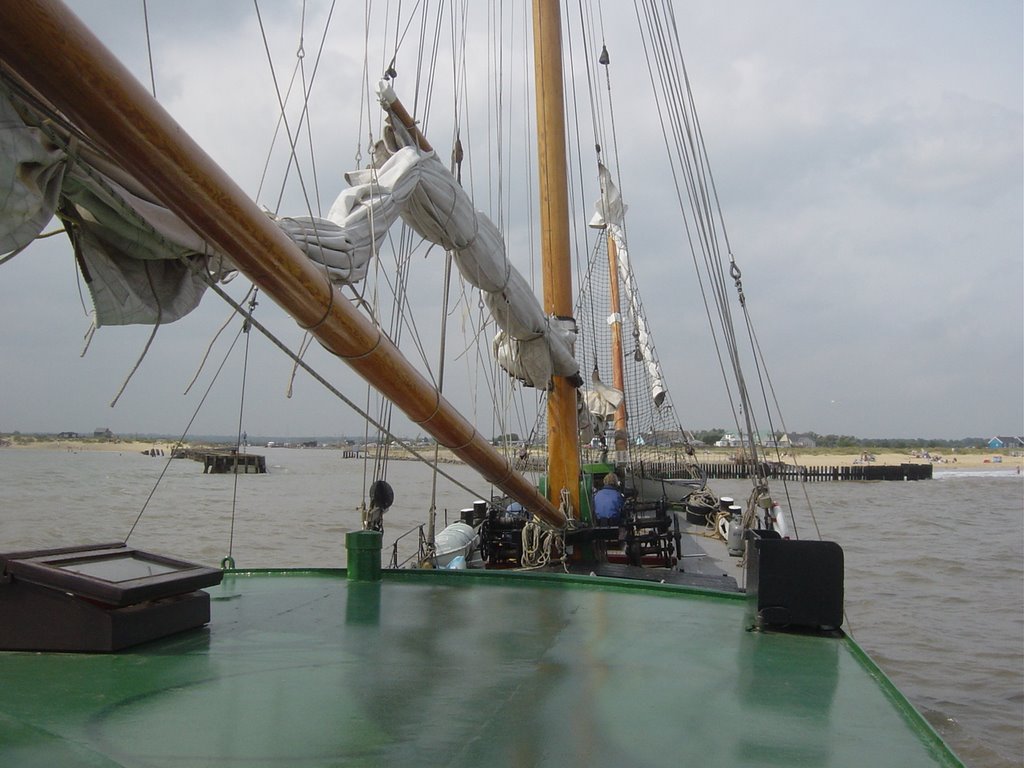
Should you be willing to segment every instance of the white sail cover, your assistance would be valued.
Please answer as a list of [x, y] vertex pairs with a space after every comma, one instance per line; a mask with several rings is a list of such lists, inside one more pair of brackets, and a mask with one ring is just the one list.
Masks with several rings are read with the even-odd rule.
[[7, 254], [23, 248], [35, 238], [52, 218], [58, 204], [64, 169], [63, 152], [37, 128], [26, 125], [5, 93], [0, 90], [0, 186], [0, 254]]
[[590, 413], [604, 420], [610, 419], [616, 412], [624, 399], [624, 394], [621, 390], [603, 383], [596, 368], [592, 373], [590, 389], [585, 393], [585, 399]]
[[601, 197], [595, 202], [595, 212], [588, 224], [591, 228], [604, 229], [609, 223], [621, 226], [628, 208], [624, 203], [608, 169], [600, 162], [598, 168]]
[[125, 173], [98, 158], [85, 147], [73, 145], [65, 149], [39, 127], [28, 108], [17, 109], [11, 94], [0, 88], [0, 255], [16, 252], [33, 241], [57, 212], [65, 223], [78, 262], [94, 304], [96, 326], [168, 323], [180, 318], [196, 307], [207, 285], [200, 273], [216, 262], [225, 268], [213, 270], [215, 277], [223, 277], [234, 270], [225, 259], [218, 260], [202, 240], [171, 211], [145, 196]]
[[627, 300], [637, 336], [637, 347], [642, 357], [647, 372], [651, 398], [656, 406], [661, 406], [666, 396], [666, 390], [660, 364], [655, 354], [646, 319], [639, 302], [639, 294], [635, 284], [635, 278], [629, 263], [629, 256], [622, 229], [617, 225], [609, 224], [607, 229], [608, 233], [616, 244], [620, 285]]
[[656, 356], [629, 261], [629, 256], [622, 226], [626, 208], [606, 166], [599, 164], [599, 171], [602, 194], [595, 206], [595, 212], [588, 224], [593, 228], [604, 229], [616, 245], [617, 257], [617, 267], [621, 291], [626, 298], [631, 319], [637, 335], [637, 347], [641, 355], [647, 372], [651, 397], [655, 405], [660, 407], [667, 395], [660, 364]]
[[[19, 250], [34, 240], [57, 212], [65, 223], [94, 304], [96, 325], [173, 322], [196, 307], [206, 287], [203, 270], [219, 280], [233, 272], [231, 263], [216, 253], [173, 213], [153, 200], [129, 175], [76, 146], [63, 147], [40, 129], [41, 117], [0, 89], [0, 255]], [[399, 215], [424, 238], [451, 251], [464, 279], [480, 290], [500, 331], [493, 342], [496, 356], [503, 368], [529, 386], [549, 388], [552, 375], [579, 377], [574, 353], [575, 323], [546, 316], [528, 284], [506, 258], [503, 238], [491, 220], [477, 210], [456, 180], [432, 152], [421, 152], [398, 121], [394, 121], [388, 144], [379, 144], [374, 168], [346, 174], [350, 188], [341, 193], [325, 218], [299, 217], [274, 219], [310, 258], [325, 266], [333, 282], [356, 283], [364, 278], [375, 247]], [[385, 87], [381, 99], [386, 108], [395, 97]]]
[[[529, 386], [549, 388], [552, 375], [576, 377], [579, 369], [573, 353], [575, 323], [546, 316], [525, 279], [508, 260], [502, 235], [488, 217], [476, 209], [456, 179], [433, 152], [422, 151], [398, 120], [392, 120], [388, 141], [377, 144], [374, 168], [346, 173], [350, 188], [340, 194], [325, 219], [284, 219], [279, 222], [311, 259], [325, 266], [334, 282], [355, 283], [364, 277], [376, 243], [399, 216], [422, 237], [450, 251], [464, 279], [483, 292], [484, 300], [500, 330], [493, 343], [496, 359], [505, 370]], [[395, 97], [388, 84], [381, 83], [381, 105], [387, 110]]]

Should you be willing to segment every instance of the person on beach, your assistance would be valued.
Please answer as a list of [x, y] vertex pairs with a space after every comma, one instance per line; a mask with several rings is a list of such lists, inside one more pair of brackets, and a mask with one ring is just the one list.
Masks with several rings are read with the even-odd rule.
[[594, 500], [594, 508], [597, 525], [604, 526], [617, 526], [621, 524], [624, 504], [624, 497], [619, 488], [619, 480], [615, 472], [610, 472], [604, 478], [602, 488], [595, 493]]

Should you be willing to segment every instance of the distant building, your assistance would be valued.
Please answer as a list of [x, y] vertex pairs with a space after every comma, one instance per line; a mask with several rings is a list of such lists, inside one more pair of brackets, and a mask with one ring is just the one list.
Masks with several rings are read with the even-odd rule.
[[784, 439], [788, 439], [793, 447], [809, 449], [817, 447], [815, 438], [808, 434], [801, 434], [794, 433], [784, 436]]
[[1024, 448], [1024, 437], [1018, 436], [995, 436], [987, 442], [987, 447], [991, 449], [1001, 449], [1005, 448], [1014, 449], [1019, 449]]
[[115, 436], [109, 428], [98, 428], [94, 430], [93, 437], [103, 439], [111, 439]]
[[[790, 440], [789, 436], [785, 435], [778, 439], [772, 434], [763, 434], [759, 433], [756, 437], [756, 445], [766, 448], [788, 448], [795, 444]], [[750, 443], [747, 436], [741, 433], [738, 437], [732, 433], [726, 433], [721, 439], [713, 444], [717, 447], [728, 447], [733, 448], [744, 447]]]
[[731, 433], [726, 433], [722, 438], [714, 444], [717, 447], [742, 447], [745, 441], [743, 440], [742, 436], [737, 437], [737, 436]]
[[78, 438], [79, 436], [78, 432], [68, 431], [58, 433], [58, 438], [62, 438], [69, 439]]

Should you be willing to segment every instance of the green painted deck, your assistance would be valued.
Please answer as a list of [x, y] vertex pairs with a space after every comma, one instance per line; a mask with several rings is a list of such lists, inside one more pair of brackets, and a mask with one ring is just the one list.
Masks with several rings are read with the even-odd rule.
[[485, 572], [386, 572], [380, 584], [347, 583], [344, 571], [276, 571], [228, 574], [213, 595], [211, 626], [114, 655], [0, 653], [0, 765], [11, 766], [479, 766], [769, 766], [960, 765], [929, 727], [850, 640], [748, 632], [747, 599], [664, 585], [558, 575]]

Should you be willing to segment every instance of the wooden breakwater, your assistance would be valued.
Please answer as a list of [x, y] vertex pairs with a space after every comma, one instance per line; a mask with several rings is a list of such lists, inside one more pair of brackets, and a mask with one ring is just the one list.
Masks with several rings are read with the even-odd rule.
[[225, 453], [206, 453], [203, 458], [204, 466], [204, 473], [266, 474], [266, 465], [265, 456], [257, 454], [229, 452]]
[[[766, 478], [810, 482], [841, 481], [913, 481], [933, 478], [933, 465], [929, 463], [905, 463], [897, 465], [876, 465], [871, 463], [845, 466], [798, 466], [765, 461], [754, 467], [750, 462], [723, 462], [719, 463], [701, 463], [697, 465], [708, 479], [744, 479], [756, 474]], [[693, 465], [671, 462], [652, 462], [643, 464], [643, 472], [647, 477], [664, 478], [689, 478], [693, 476]]]
[[178, 448], [172, 452], [172, 458], [186, 458], [202, 463], [204, 467], [204, 474], [208, 473], [219, 474], [227, 473], [242, 474], [263, 474], [267, 473], [265, 456], [260, 454], [246, 453], [239, 453], [233, 450], [221, 450]]
[[[896, 465], [875, 464], [871, 463], [839, 466], [801, 466], [771, 462], [762, 462], [756, 467], [750, 462], [704, 462], [696, 464], [674, 461], [658, 462], [640, 462], [640, 476], [659, 479], [698, 479], [697, 466], [707, 479], [746, 479], [755, 474], [771, 479], [813, 482], [836, 481], [911, 481], [933, 479], [933, 465], [929, 463], [903, 463]], [[512, 462], [514, 469], [521, 472], [546, 472], [546, 456], [531, 454], [525, 457], [516, 457]], [[345, 450], [342, 458], [362, 458], [362, 452], [355, 450]], [[437, 463], [463, 463], [458, 459], [441, 456]], [[413, 455], [391, 455], [390, 460], [403, 459], [417, 459]]]

